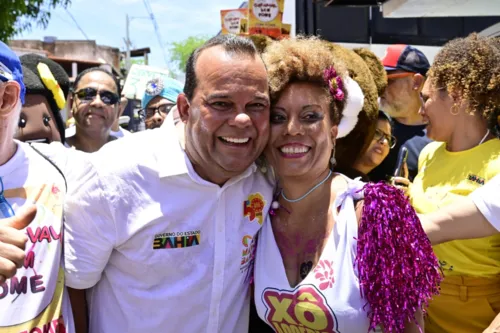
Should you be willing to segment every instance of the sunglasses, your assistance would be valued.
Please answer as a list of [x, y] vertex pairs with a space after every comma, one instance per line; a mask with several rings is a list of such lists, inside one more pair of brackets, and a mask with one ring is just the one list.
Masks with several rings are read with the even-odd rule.
[[6, 218], [16, 216], [12, 207], [7, 201], [4, 195], [4, 187], [3, 182], [1, 176], [0, 179], [0, 187], [1, 185], [0, 192], [0, 218]]
[[394, 136], [390, 135], [387, 134], [378, 129], [376, 129], [375, 132], [374, 137], [373, 139], [378, 142], [382, 141], [387, 141], [388, 144], [391, 149], [395, 147], [396, 143], [396, 139]]
[[109, 105], [113, 105], [117, 103], [120, 99], [118, 95], [112, 92], [104, 90], [98, 91], [97, 89], [88, 87], [90, 88], [84, 88], [75, 92], [75, 94], [78, 98], [78, 99], [84, 103], [91, 103], [96, 97], [98, 93], [101, 100], [104, 104]]
[[144, 119], [152, 118], [156, 113], [158, 113], [162, 116], [168, 114], [175, 105], [176, 104], [164, 104], [157, 107], [151, 108], [147, 108], [139, 110], [139, 115]]

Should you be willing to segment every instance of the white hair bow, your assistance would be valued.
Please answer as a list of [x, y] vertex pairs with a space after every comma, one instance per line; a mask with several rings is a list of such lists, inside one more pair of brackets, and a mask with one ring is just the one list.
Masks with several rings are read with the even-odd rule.
[[343, 81], [348, 94], [348, 98], [344, 109], [342, 113], [342, 117], [338, 127], [337, 139], [345, 137], [354, 129], [358, 121], [358, 116], [363, 107], [364, 103], [364, 95], [359, 84], [350, 77], [346, 77]]

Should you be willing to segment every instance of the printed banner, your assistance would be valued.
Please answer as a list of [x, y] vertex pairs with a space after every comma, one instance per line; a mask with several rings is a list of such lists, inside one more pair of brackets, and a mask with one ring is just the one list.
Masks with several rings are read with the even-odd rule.
[[240, 35], [248, 35], [249, 31], [248, 26], [248, 17], [244, 18], [243, 17], [240, 21]]
[[[241, 34], [242, 28], [243, 26], [243, 31], [247, 30], [248, 22], [247, 17], [248, 19], [248, 8], [243, 9], [221, 10], [221, 18], [222, 34]], [[242, 25], [242, 20], [245, 20], [247, 23]]]
[[249, 34], [264, 34], [276, 37], [280, 36], [284, 9], [284, 0], [249, 0]]
[[170, 78], [169, 71], [166, 69], [158, 68], [150, 66], [133, 64], [131, 67], [126, 79], [122, 94], [129, 99], [136, 99], [141, 100], [144, 94], [146, 87], [148, 81], [154, 78]]
[[281, 38], [289, 38], [291, 33], [292, 26], [291, 24], [287, 24], [283, 23], [281, 27]]

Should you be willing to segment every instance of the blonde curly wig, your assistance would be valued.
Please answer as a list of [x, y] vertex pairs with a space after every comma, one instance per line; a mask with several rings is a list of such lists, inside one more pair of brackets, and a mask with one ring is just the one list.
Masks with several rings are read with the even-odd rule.
[[340, 117], [348, 96], [344, 86], [343, 91], [346, 97], [341, 101], [333, 99], [323, 78], [324, 70], [331, 66], [335, 68], [338, 74], [344, 79], [348, 74], [344, 64], [336, 59], [329, 48], [325, 44], [325, 42], [316, 37], [305, 37], [301, 36], [293, 39], [285, 39], [269, 44], [264, 52], [263, 57], [265, 63], [268, 70], [269, 84], [270, 94], [273, 101], [277, 100], [288, 85], [294, 82], [307, 82], [317, 84], [325, 88], [325, 94], [330, 102], [330, 116], [333, 123], [338, 124]]

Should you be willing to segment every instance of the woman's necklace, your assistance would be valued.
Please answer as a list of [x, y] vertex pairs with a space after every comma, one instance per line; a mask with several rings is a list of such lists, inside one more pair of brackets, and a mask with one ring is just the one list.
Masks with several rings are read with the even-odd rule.
[[319, 183], [312, 188], [306, 193], [300, 197], [296, 199], [290, 199], [286, 197], [283, 190], [281, 190], [281, 194], [282, 198], [288, 202], [293, 203], [299, 202], [300, 201], [307, 197], [309, 195], [320, 186], [324, 183], [330, 178], [332, 174], [332, 170], [329, 170], [329, 172], [327, 176]]
[[479, 143], [478, 146], [482, 144], [483, 142], [484, 144], [484, 142], [489, 135], [490, 134], [490, 130], [488, 129], [485, 135]]

